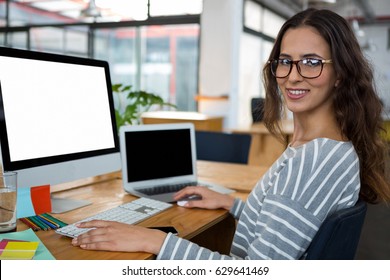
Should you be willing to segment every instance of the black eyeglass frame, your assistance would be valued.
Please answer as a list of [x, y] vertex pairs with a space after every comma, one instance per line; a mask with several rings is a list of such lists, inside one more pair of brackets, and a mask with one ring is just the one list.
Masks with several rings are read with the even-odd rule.
[[321, 69], [318, 75], [314, 77], [307, 77], [301, 74], [301, 70], [299, 65], [298, 64], [299, 62], [303, 62], [304, 60], [308, 60], [306, 57], [305, 59], [295, 60], [289, 60], [291, 61], [290, 66], [290, 68], [288, 72], [285, 76], [279, 77], [274, 72], [272, 65], [272, 63], [276, 61], [278, 62], [284, 59], [275, 59], [267, 61], [267, 64], [269, 64], [271, 69], [270, 68], [272, 75], [276, 78], [285, 78], [289, 76], [292, 70], [294, 63], [296, 67], [298, 72], [303, 78], [310, 79], [314, 79], [319, 77], [322, 73], [324, 64], [329, 64], [333, 63], [332, 59], [327, 59], [323, 60], [319, 59], [314, 59], [322, 63], [321, 64]]

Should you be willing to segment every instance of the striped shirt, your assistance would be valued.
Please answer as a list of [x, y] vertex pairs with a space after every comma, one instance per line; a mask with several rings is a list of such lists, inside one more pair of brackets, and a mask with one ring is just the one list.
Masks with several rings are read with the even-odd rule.
[[239, 219], [232, 246], [230, 255], [223, 255], [201, 247], [191, 242], [170, 234], [166, 237], [157, 259], [300, 259], [307, 249], [323, 221], [329, 215], [338, 210], [353, 206], [357, 201], [360, 188], [359, 159], [351, 142], [342, 142], [323, 138], [319, 138], [298, 147], [288, 147], [281, 156], [264, 175], [249, 195], [246, 204], [237, 198], [230, 212], [235, 218]]

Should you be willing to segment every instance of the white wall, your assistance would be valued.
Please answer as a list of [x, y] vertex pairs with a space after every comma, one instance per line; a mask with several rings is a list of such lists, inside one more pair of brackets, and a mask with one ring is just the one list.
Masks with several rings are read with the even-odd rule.
[[203, 5], [203, 12], [201, 18], [200, 61], [199, 76], [199, 94], [207, 96], [216, 96], [227, 95], [229, 100], [207, 100], [199, 101], [199, 112], [211, 115], [225, 116], [225, 128], [237, 127], [237, 119], [238, 111], [237, 104], [239, 101], [238, 95], [239, 89], [239, 60], [240, 38], [242, 27], [242, 12], [243, 0], [204, 0]]
[[362, 29], [364, 32], [364, 37], [359, 38], [359, 41], [364, 48], [365, 55], [369, 58], [370, 61], [373, 66], [375, 80], [378, 92], [382, 101], [384, 102], [386, 112], [384, 118], [390, 119], [390, 51], [389, 47], [390, 35], [390, 24], [384, 25], [373, 25], [363, 26]]
[[258, 38], [248, 34], [241, 34], [241, 42], [239, 70], [239, 103], [237, 104], [238, 110], [238, 126], [245, 126], [252, 123], [252, 118], [250, 108], [251, 97], [258, 97], [260, 93], [261, 73], [261, 53], [262, 43]]
[[265, 96], [262, 92], [262, 69], [272, 46], [271, 42], [266, 42], [258, 37], [243, 32], [243, 0], [204, 0], [201, 21], [201, 35], [199, 81], [199, 90], [201, 95], [210, 96], [228, 95], [228, 101], [215, 101], [205, 100], [199, 102], [199, 112], [211, 115], [225, 116], [224, 128], [229, 129], [248, 126], [252, 123], [250, 102], [252, 97]]

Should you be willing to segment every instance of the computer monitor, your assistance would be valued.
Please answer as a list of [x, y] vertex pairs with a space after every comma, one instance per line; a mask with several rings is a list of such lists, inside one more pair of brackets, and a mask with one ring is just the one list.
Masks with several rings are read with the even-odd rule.
[[[56, 185], [120, 170], [121, 165], [110, 76], [108, 63], [104, 61], [31, 51], [0, 47], [0, 135], [2, 167], [4, 171], [18, 171], [18, 188], [46, 185]], [[53, 208], [68, 210], [68, 206], [53, 204]], [[75, 207], [83, 205], [76, 203]]]

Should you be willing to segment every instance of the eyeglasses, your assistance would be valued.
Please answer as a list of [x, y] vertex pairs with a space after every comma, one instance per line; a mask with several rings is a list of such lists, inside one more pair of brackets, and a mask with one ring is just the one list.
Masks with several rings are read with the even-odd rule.
[[321, 74], [323, 69], [323, 65], [326, 64], [332, 63], [332, 59], [324, 60], [309, 58], [298, 60], [294, 60], [283, 58], [285, 59], [276, 59], [268, 61], [271, 67], [271, 71], [274, 77], [279, 78], [286, 78], [291, 72], [293, 64], [295, 64], [298, 72], [303, 78], [312, 79], [319, 77]]

